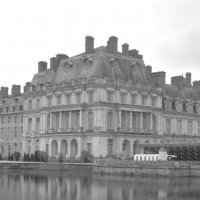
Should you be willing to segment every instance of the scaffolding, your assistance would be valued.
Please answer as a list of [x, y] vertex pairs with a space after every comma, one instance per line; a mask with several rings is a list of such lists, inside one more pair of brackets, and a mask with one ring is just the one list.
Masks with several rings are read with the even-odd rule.
[[176, 156], [176, 160], [185, 161], [200, 161], [200, 144], [164, 144], [158, 144], [154, 145], [150, 144], [144, 144], [146, 145], [141, 145], [144, 149], [144, 153], [157, 154], [158, 154], [159, 149], [162, 147], [164, 147], [167, 151], [169, 155], [174, 155]]

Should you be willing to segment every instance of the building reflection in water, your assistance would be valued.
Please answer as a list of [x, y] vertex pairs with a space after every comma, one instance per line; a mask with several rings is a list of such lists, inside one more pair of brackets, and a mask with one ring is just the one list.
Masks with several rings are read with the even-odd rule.
[[69, 200], [127, 200], [152, 199], [165, 200], [174, 199], [179, 200], [188, 199], [193, 200], [199, 199], [200, 193], [200, 178], [164, 178], [142, 177], [125, 178], [121, 177], [105, 176], [96, 175], [92, 176], [86, 176], [80, 175], [80, 176], [68, 173], [52, 172], [42, 171], [44, 172], [16, 171], [9, 172], [7, 171], [1, 171], [0, 176], [0, 197], [4, 200], [49, 200], [58, 200], [62, 199]]

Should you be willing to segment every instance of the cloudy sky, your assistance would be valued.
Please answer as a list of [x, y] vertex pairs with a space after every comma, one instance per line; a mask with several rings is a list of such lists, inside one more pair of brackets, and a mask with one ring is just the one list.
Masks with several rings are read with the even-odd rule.
[[129, 43], [130, 48], [136, 48], [144, 57], [145, 64], [153, 66], [153, 71], [167, 71], [167, 81], [169, 84], [171, 76], [184, 74], [188, 71], [192, 73], [192, 80], [200, 80], [200, 0], [125, 0], [121, 1], [113, 0], [22, 0], [8, 0], [0, 2], [0, 67], [1, 71], [0, 76], [0, 86], [6, 86], [11, 87], [12, 84], [19, 84], [24, 86], [26, 82], [31, 81], [33, 74], [37, 73], [37, 63], [41, 60], [49, 61], [50, 58], [58, 53], [66, 53], [69, 57], [84, 52], [85, 38], [86, 35], [92, 35], [95, 39], [95, 46], [106, 45], [106, 41], [112, 35], [119, 37], [119, 51], [123, 43]]

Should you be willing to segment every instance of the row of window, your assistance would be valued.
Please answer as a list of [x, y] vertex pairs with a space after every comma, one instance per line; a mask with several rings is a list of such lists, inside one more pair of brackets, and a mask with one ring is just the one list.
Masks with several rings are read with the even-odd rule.
[[[132, 94], [131, 97], [131, 103], [134, 105], [138, 104], [143, 105], [147, 105], [151, 106], [156, 107], [157, 101], [157, 96], [141, 95], [141, 99], [139, 102], [139, 95], [137, 94]], [[115, 95], [114, 91], [108, 91], [107, 94], [107, 101], [110, 102], [115, 102]], [[127, 93], [121, 92], [120, 95], [120, 103], [125, 104], [127, 103]]]
[[17, 138], [19, 135], [19, 137], [22, 136], [23, 128], [24, 127], [9, 127], [5, 128], [1, 128], [0, 131], [0, 138], [2, 139], [6, 139]]
[[[62, 99], [62, 95], [56, 95], [55, 98], [55, 105], [57, 105], [58, 106], [63, 104]], [[72, 95], [73, 94], [69, 93], [65, 95], [65, 102], [67, 105], [72, 103]], [[51, 95], [52, 96], [47, 96], [46, 99], [47, 107], [51, 107], [53, 104], [53, 96]], [[76, 104], [80, 104], [81, 102], [81, 92], [76, 92], [75, 96], [76, 102], [75, 100]], [[92, 91], [90, 92], [88, 92], [88, 102], [91, 103], [94, 101], [94, 92]], [[28, 110], [30, 110], [34, 109], [33, 102], [33, 100], [28, 100]], [[36, 110], [41, 109], [41, 101], [40, 99], [36, 99]]]
[[1, 117], [0, 119], [0, 123], [1, 125], [8, 124], [12, 124], [23, 123], [23, 116], [4, 116], [6, 117]]
[[[166, 134], [171, 134], [172, 132], [172, 119], [170, 118], [166, 118]], [[182, 133], [183, 131], [183, 124], [182, 120], [178, 119], [177, 122], [176, 131], [175, 133], [179, 134], [177, 135], [182, 135], [183, 133]], [[189, 135], [193, 135], [194, 130], [193, 129], [193, 121], [189, 120], [187, 122], [187, 133], [184, 133], [185, 134]], [[200, 122], [198, 122], [198, 134], [200, 134]]]
[[[121, 111], [121, 129], [123, 130], [127, 130], [131, 128], [134, 130], [151, 130], [156, 131], [157, 121], [156, 115], [155, 114], [145, 113], [135, 112], [125, 111]], [[49, 113], [47, 116], [46, 122], [47, 126], [47, 131], [50, 131], [51, 129], [55, 131], [73, 129], [78, 129], [82, 126], [80, 123], [81, 112], [79, 111], [65, 111], [67, 112], [62, 112], [62, 114], [58, 112], [52, 114], [52, 127], [51, 124], [51, 117]], [[115, 124], [116, 116], [112, 110], [107, 111], [107, 130], [114, 130], [115, 128]], [[92, 110], [91, 110], [87, 112], [86, 120], [87, 118], [87, 130], [93, 130], [94, 126], [94, 115]], [[29, 133], [33, 131], [33, 122], [32, 118], [28, 118], [28, 131]], [[36, 127], [34, 128], [36, 132], [40, 132], [40, 117], [36, 118]], [[84, 121], [85, 123], [85, 119], [83, 119]]]
[[[157, 103], [157, 96], [141, 95], [141, 103], [139, 103], [139, 101], [138, 94], [132, 94], [131, 98], [132, 104], [148, 105], [151, 106], [156, 107]], [[66, 95], [65, 93], [65, 102], [63, 102], [62, 95], [56, 95], [55, 98], [55, 105], [62, 105], [63, 103], [67, 104], [67, 105], [72, 103], [72, 95], [71, 93], [67, 93]], [[107, 101], [110, 102], [115, 102], [114, 93], [113, 91], [108, 91], [107, 94]], [[125, 104], [127, 103], [127, 93], [121, 92], [120, 95], [120, 103]], [[75, 95], [75, 102], [76, 104], [80, 104], [81, 103], [81, 99], [82, 93], [80, 92], [76, 92]], [[51, 107], [53, 104], [53, 95], [46, 97], [46, 103], [47, 107]], [[92, 103], [94, 100], [94, 91], [89, 91], [88, 94], [88, 103]], [[28, 110], [30, 110], [34, 109], [33, 102], [34, 101], [30, 99], [29, 101], [28, 99]], [[36, 110], [41, 108], [41, 101], [40, 99], [36, 99]]]
[[21, 105], [15, 105], [17, 106], [12, 106], [0, 107], [0, 113], [10, 113], [14, 112], [23, 111], [23, 106]]
[[195, 113], [200, 113], [200, 105], [195, 103], [187, 102], [175, 101], [164, 99], [163, 102], [163, 108], [166, 110], [172, 110], [180, 112]]

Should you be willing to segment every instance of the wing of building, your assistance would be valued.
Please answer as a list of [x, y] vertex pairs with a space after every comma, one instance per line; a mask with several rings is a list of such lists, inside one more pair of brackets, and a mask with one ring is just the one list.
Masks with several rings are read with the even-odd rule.
[[185, 76], [171, 77], [171, 84], [166, 84], [165, 79], [166, 73], [162, 71], [158, 72], [152, 72], [152, 66], [145, 66], [142, 55], [135, 49], [129, 49], [128, 43], [122, 44], [122, 52], [118, 51], [118, 37], [110, 36], [106, 46], [94, 47], [94, 38], [86, 35], [85, 42], [85, 52], [69, 58], [66, 54], [58, 54], [50, 59], [50, 67], [47, 66], [47, 62], [41, 60], [38, 64], [38, 73], [34, 75], [32, 80], [25, 85], [23, 93], [20, 92], [20, 86], [14, 84], [10, 96], [7, 87], [1, 87], [0, 112], [0, 156], [5, 157], [17, 151], [21, 153], [33, 153], [37, 150], [46, 151], [51, 159], [56, 158], [61, 152], [65, 159], [78, 158], [85, 152], [96, 157], [120, 156], [123, 151], [127, 157], [131, 157], [135, 154], [141, 153], [157, 153], [161, 147], [165, 147], [169, 154], [175, 154], [179, 160], [200, 160], [200, 81], [191, 82], [191, 75], [188, 71]]

